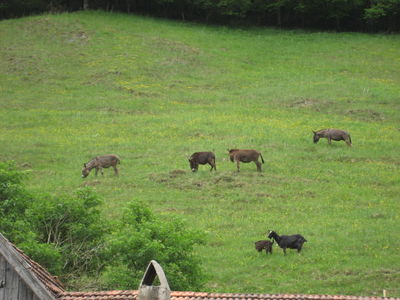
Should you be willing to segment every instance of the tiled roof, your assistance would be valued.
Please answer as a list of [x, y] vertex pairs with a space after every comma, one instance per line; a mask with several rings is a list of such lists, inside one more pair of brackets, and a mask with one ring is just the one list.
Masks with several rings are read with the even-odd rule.
[[[124, 291], [120, 290], [112, 291], [88, 292], [67, 292], [59, 280], [50, 274], [47, 270], [24, 254], [21, 250], [11, 243], [0, 234], [2, 241], [10, 245], [16, 250], [17, 254], [25, 263], [26, 268], [30, 270], [45, 286], [49, 290], [56, 300], [137, 300], [138, 290], [130, 290]], [[187, 292], [171, 291], [171, 300], [400, 300], [400, 298], [367, 297], [335, 295], [312, 295], [290, 294], [246, 294], [224, 293], [192, 292]]]
[[117, 290], [115, 291], [111, 291], [89, 292], [65, 292], [59, 295], [59, 299], [58, 297], [57, 300], [136, 300], [138, 291], [134, 290], [126, 291]]
[[36, 262], [29, 258], [24, 252], [13, 245], [13, 246], [25, 261], [26, 262], [27, 262], [30, 267], [30, 269], [43, 284], [50, 290], [52, 294], [56, 296], [64, 291], [64, 288], [62, 284], [58, 279], [56, 276], [52, 276], [48, 271]]
[[[327, 295], [312, 295], [290, 294], [246, 294], [224, 293], [191, 292], [185, 292], [171, 291], [171, 300], [385, 300], [383, 299], [392, 300], [400, 300], [400, 298], [365, 297], [355, 296]], [[95, 292], [65, 292], [60, 295], [59, 300], [136, 300], [138, 292], [137, 290], [131, 290], [129, 291], [117, 291]]]

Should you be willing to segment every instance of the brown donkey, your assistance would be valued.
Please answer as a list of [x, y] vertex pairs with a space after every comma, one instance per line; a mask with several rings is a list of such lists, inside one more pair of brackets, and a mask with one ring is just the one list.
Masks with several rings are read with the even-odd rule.
[[258, 173], [259, 172], [261, 172], [261, 164], [258, 160], [259, 156], [261, 159], [262, 163], [264, 163], [263, 157], [262, 157], [261, 153], [255, 150], [249, 149], [250, 150], [236, 149], [232, 149], [228, 150], [231, 162], [237, 161], [237, 170], [239, 173], [240, 169], [239, 163], [241, 162], [246, 163], [253, 162], [256, 164]]
[[211, 167], [210, 171], [215, 170], [216, 172], [216, 166], [215, 159], [216, 161], [215, 154], [212, 152], [195, 152], [190, 156], [189, 161], [192, 172], [196, 172], [198, 169], [199, 164], [203, 165], [208, 163]]

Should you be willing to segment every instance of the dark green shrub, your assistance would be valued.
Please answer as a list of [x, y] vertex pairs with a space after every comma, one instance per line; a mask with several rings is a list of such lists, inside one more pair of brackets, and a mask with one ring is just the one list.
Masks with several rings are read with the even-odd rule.
[[69, 277], [79, 274], [97, 271], [100, 265], [97, 254], [103, 243], [106, 226], [98, 208], [101, 203], [97, 196], [89, 189], [81, 189], [71, 196], [56, 197], [39, 195], [33, 196], [25, 188], [23, 184], [25, 172], [18, 170], [13, 162], [0, 162], [0, 232], [6, 236], [10, 241], [18, 246], [30, 257], [44, 266], [55, 275]]
[[140, 202], [132, 201], [124, 211], [121, 219], [111, 224], [102, 217], [99, 207], [101, 202], [96, 194], [89, 188], [79, 189], [72, 195], [55, 196], [41, 195], [32, 196], [23, 186], [24, 172], [17, 170], [14, 163], [0, 163], [0, 230], [10, 241], [14, 243], [33, 259], [48, 269], [51, 273], [62, 277], [62, 281], [73, 288], [81, 276], [85, 277], [85, 282], [96, 281], [99, 274], [103, 288], [118, 289], [136, 289], [150, 260], [155, 259], [161, 264], [173, 289], [185, 290], [189, 289], [196, 290], [202, 286], [204, 279], [199, 260], [193, 253], [195, 245], [202, 242], [203, 238], [199, 232], [187, 229], [183, 221], [175, 218], [164, 220], [155, 216], [149, 208]]
[[23, 172], [17, 170], [14, 162], [0, 162], [0, 231], [10, 240], [15, 243], [16, 243], [26, 240], [26, 232], [29, 232], [29, 224], [25, 217], [25, 211], [33, 200], [33, 198], [27, 191], [22, 184], [22, 182], [26, 174]]
[[92, 273], [97, 271], [100, 267], [100, 262], [98, 258], [98, 254], [103, 245], [104, 237], [107, 227], [106, 222], [101, 216], [99, 208], [101, 202], [91, 189], [86, 188], [77, 190], [76, 195], [59, 197], [40, 197], [35, 201], [35, 205], [30, 208], [28, 214], [34, 229], [37, 234], [37, 238], [40, 243], [52, 245], [61, 254], [63, 261], [63, 265], [62, 274], [67, 277], [76, 276], [83, 273]]
[[172, 290], [197, 290], [201, 288], [204, 282], [204, 275], [201, 269], [199, 260], [194, 254], [194, 246], [203, 242], [203, 237], [198, 231], [189, 230], [182, 220], [170, 217], [167, 222], [156, 216], [142, 202], [132, 201], [125, 210], [121, 219], [115, 224], [113, 233], [109, 235], [105, 257], [112, 257], [112, 263], [110, 262], [102, 274], [101, 280], [104, 288], [131, 289], [136, 289], [150, 260], [154, 259], [160, 263], [164, 270]]

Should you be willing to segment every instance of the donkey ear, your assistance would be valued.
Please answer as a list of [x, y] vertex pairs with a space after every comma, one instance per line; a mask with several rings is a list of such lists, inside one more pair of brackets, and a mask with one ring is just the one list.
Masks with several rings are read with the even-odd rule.
[[83, 167], [86, 168], [86, 163], [85, 164], [84, 162]]

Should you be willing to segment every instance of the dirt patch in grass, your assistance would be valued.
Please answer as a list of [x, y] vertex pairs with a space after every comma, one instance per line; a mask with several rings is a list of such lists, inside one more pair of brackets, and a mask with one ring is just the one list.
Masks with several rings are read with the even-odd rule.
[[90, 181], [85, 181], [80, 185], [81, 187], [94, 186], [98, 185], [102, 182], [99, 180], [94, 180]]
[[226, 175], [222, 175], [215, 179], [215, 182], [218, 183], [221, 181], [224, 182], [233, 182], [235, 180], [232, 176]]
[[375, 213], [371, 215], [371, 218], [376, 219], [382, 219], [387, 217], [383, 214], [381, 213], [380, 213]]
[[25, 162], [21, 164], [21, 167], [27, 169], [28, 169], [32, 168], [32, 164], [28, 162]]
[[312, 109], [319, 112], [320, 111], [325, 111], [330, 107], [334, 104], [333, 103], [325, 100], [320, 99], [308, 98], [296, 98], [288, 103], [286, 107], [295, 108], [305, 108]]
[[256, 197], [261, 198], [270, 198], [274, 195], [267, 193], [258, 193], [257, 192]]
[[67, 43], [77, 43], [81, 44], [86, 43], [89, 37], [89, 34], [86, 32], [82, 30], [76, 30], [74, 31], [62, 33], [64, 34], [62, 35]]
[[159, 48], [163, 48], [173, 52], [176, 52], [188, 55], [196, 55], [200, 53], [200, 49], [181, 42], [179, 41], [167, 39], [159, 37], [155, 37], [150, 39], [149, 40], [153, 47]]
[[236, 172], [224, 173], [217, 174], [213, 173], [208, 176], [203, 176], [203, 174], [198, 174], [183, 170], [174, 170], [167, 173], [150, 174], [149, 177], [150, 180], [161, 184], [165, 184], [171, 187], [179, 189], [209, 189], [218, 188], [241, 189], [247, 189], [259, 185], [265, 184], [268, 179], [261, 174], [255, 173], [256, 174], [250, 173], [241, 173], [237, 174]]
[[179, 170], [174, 170], [169, 172], [169, 176], [173, 178], [183, 175], [187, 173], [185, 170], [183, 170], [177, 169]]
[[166, 184], [170, 186], [181, 188], [181, 187], [186, 185], [185, 183], [189, 180], [181, 178], [182, 176], [186, 174], [186, 171], [182, 170], [174, 170], [167, 173], [154, 173], [149, 175], [149, 179], [154, 182], [162, 184]]
[[352, 118], [358, 119], [362, 121], [382, 121], [385, 119], [383, 115], [380, 113], [376, 111], [369, 109], [357, 109], [353, 110], [349, 110], [345, 113], [346, 115], [351, 117]]

